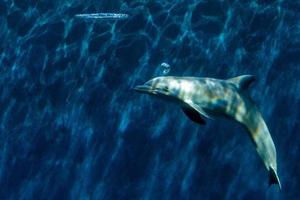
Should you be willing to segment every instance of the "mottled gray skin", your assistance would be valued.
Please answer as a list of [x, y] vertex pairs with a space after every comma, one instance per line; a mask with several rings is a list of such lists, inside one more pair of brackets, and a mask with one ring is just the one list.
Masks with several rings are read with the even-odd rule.
[[258, 154], [262, 160], [266, 168], [270, 173], [270, 184], [278, 184], [279, 188], [281, 188], [280, 182], [277, 173], [276, 150], [272, 138], [260, 112], [248, 96], [245, 90], [252, 80], [253, 76], [245, 75], [227, 80], [222, 80], [210, 78], [182, 77], [167, 76], [165, 77], [158, 77], [151, 80], [142, 85], [135, 88], [139, 92], [152, 95], [174, 102], [182, 107], [186, 107], [195, 111], [208, 118], [221, 117], [219, 116], [230, 118], [238, 122], [244, 126], [249, 134], [256, 148]]

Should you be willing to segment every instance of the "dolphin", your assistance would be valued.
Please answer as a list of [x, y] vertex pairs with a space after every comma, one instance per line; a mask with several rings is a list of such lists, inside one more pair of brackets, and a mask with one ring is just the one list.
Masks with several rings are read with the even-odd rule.
[[153, 78], [142, 85], [139, 85], [133, 88], [138, 92], [155, 96], [177, 104], [181, 107], [184, 113], [193, 121], [199, 124], [205, 124], [205, 118], [225, 117], [237, 121], [246, 129], [249, 134], [251, 139], [255, 146], [257, 152], [269, 173], [269, 185], [277, 184], [281, 191], [281, 184], [277, 172], [276, 149], [266, 124], [259, 110], [247, 93], [247, 89], [251, 83], [256, 79], [251, 75], [243, 75], [226, 80], [210, 78], [188, 77], [165, 76]]

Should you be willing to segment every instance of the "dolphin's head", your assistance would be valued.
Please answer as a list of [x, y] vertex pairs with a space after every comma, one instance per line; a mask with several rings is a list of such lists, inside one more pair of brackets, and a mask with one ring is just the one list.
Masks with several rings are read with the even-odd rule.
[[178, 97], [179, 91], [180, 93], [180, 89], [179, 85], [174, 77], [170, 77], [166, 76], [167, 77], [157, 77], [150, 80], [145, 83], [146, 84], [136, 86], [134, 89], [134, 90], [138, 92], [152, 95], [165, 98], [174, 98]]

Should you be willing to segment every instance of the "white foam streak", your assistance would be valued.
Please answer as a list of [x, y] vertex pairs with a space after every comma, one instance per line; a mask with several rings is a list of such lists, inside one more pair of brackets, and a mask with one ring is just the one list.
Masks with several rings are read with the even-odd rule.
[[128, 14], [118, 13], [92, 13], [88, 14], [80, 14], [74, 15], [79, 18], [89, 19], [93, 19], [110, 20], [123, 20], [128, 18], [129, 16]]

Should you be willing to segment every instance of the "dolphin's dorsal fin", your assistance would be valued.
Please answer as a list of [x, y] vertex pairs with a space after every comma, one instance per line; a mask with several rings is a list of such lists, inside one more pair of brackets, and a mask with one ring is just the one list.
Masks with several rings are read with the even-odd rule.
[[239, 89], [243, 90], [248, 88], [251, 84], [252, 83], [254, 82], [255, 78], [253, 75], [243, 75], [239, 76], [226, 80], [232, 83]]

